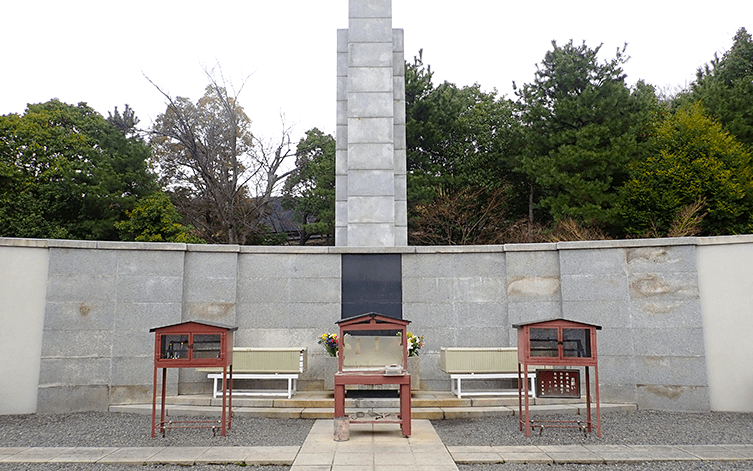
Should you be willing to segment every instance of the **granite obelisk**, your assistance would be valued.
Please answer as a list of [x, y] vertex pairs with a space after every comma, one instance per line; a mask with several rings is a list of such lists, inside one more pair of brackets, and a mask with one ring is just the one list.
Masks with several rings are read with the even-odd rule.
[[335, 240], [337, 246], [371, 247], [407, 246], [406, 159], [405, 130], [405, 88], [403, 30], [392, 28], [392, 0], [349, 0], [349, 28], [338, 31], [337, 52], [337, 143], [336, 166], [336, 229]]

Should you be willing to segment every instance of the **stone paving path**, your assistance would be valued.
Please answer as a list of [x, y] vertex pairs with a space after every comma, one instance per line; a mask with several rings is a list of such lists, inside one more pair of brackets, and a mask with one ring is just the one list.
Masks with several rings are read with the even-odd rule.
[[338, 443], [333, 440], [333, 420], [321, 419], [316, 421], [302, 446], [228, 447], [14, 447], [0, 448], [0, 463], [67, 463], [200, 465], [211, 464], [281, 465], [291, 466], [291, 471], [393, 471], [409, 469], [413, 471], [457, 471], [457, 464], [503, 463], [535, 463], [550, 464], [573, 463], [594, 464], [631, 463], [657, 461], [736, 461], [753, 460], [753, 445], [576, 445], [554, 446], [445, 446], [428, 420], [412, 420], [412, 437], [404, 438], [396, 424], [350, 424], [350, 440]]

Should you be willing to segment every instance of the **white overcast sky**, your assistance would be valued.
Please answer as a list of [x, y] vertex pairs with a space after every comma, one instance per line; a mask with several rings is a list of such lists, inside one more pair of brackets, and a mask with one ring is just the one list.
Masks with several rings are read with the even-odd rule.
[[[202, 69], [220, 64], [226, 81], [238, 85], [248, 77], [239, 101], [253, 121], [252, 130], [259, 135], [272, 138], [280, 131], [280, 112], [294, 128], [294, 140], [314, 126], [334, 135], [336, 83], [336, 29], [348, 27], [348, 0], [95, 0], [0, 0], [0, 36], [4, 45], [0, 58], [0, 114], [23, 113], [27, 103], [40, 103], [56, 98], [68, 103], [86, 102], [106, 117], [108, 112], [130, 103], [145, 128], [165, 109], [165, 101], [144, 75], [173, 95], [199, 99], [208, 81]], [[393, 27], [405, 29], [406, 60], [424, 49], [424, 62], [435, 71], [435, 85], [445, 80], [461, 86], [479, 83], [484, 90], [496, 89], [512, 98], [512, 80], [519, 85], [533, 81], [534, 72], [555, 39], [561, 45], [572, 39], [595, 47], [602, 43], [602, 58], [612, 58], [616, 49], [627, 42], [630, 59], [625, 68], [630, 84], [640, 79], [671, 91], [692, 82], [697, 68], [730, 48], [735, 32], [742, 26], [753, 34], [753, 0], [698, 2], [667, 0], [619, 2], [612, 0], [584, 1], [543, 0], [531, 1], [479, 0], [450, 1], [430, 0], [393, 0]]]

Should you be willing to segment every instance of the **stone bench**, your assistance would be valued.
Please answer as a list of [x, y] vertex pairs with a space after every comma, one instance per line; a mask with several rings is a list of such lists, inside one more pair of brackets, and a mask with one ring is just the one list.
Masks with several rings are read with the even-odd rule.
[[[233, 380], [285, 380], [288, 387], [284, 390], [265, 389], [257, 390], [251, 390], [233, 389], [233, 396], [275, 396], [291, 398], [296, 393], [298, 376], [307, 369], [307, 348], [300, 348], [296, 347], [266, 348], [262, 347], [256, 348], [239, 347], [233, 349]], [[222, 370], [218, 368], [196, 368], [197, 371], [208, 373], [208, 378], [213, 380], [213, 397], [220, 397], [221, 391]]]
[[[462, 391], [462, 380], [485, 380], [518, 379], [518, 356], [516, 347], [479, 348], [467, 347], [442, 347], [440, 351], [440, 369], [444, 372], [450, 374], [451, 382], [451, 390], [459, 399], [463, 396], [518, 395], [518, 390], [501, 389], [497, 390], [480, 390]], [[529, 394], [535, 397], [535, 375], [529, 375], [530, 384]], [[529, 366], [529, 372], [536, 371]]]

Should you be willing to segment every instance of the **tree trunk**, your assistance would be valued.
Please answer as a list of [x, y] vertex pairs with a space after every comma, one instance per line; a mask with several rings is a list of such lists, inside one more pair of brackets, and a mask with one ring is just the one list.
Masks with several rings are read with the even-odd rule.
[[534, 185], [533, 180], [530, 185], [528, 207], [528, 234], [529, 242], [532, 242], [533, 238], [533, 231], [534, 215], [533, 211], [534, 191]]

